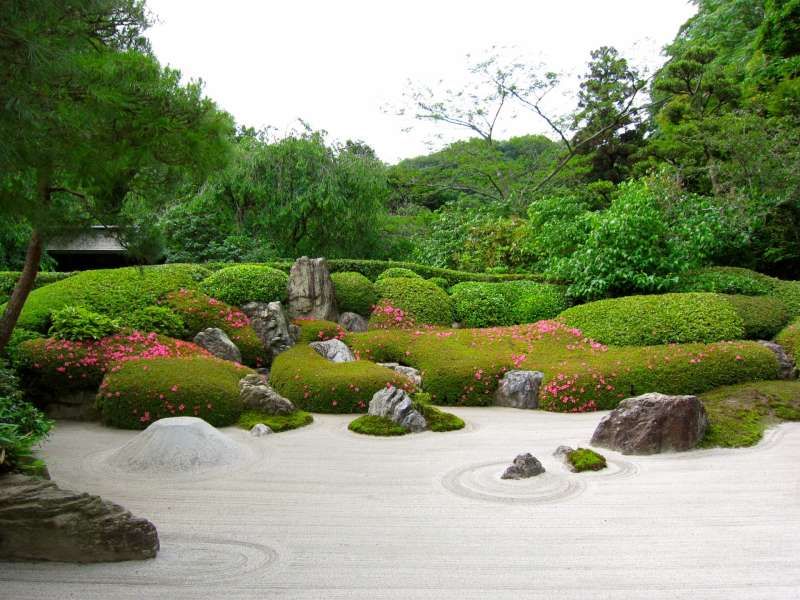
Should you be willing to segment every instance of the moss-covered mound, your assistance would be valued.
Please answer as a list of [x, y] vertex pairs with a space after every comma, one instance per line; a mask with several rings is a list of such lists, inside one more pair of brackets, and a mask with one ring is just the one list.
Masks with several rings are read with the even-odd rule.
[[800, 421], [800, 381], [761, 381], [719, 388], [706, 393], [701, 396], [709, 417], [709, 426], [705, 436], [701, 443], [701, 447], [741, 447], [752, 446], [760, 441], [766, 428], [781, 421]]
[[119, 363], [131, 360], [152, 360], [167, 357], [181, 357], [210, 356], [204, 349], [192, 343], [160, 336], [154, 333], [132, 331], [114, 335], [100, 340], [75, 341], [54, 339], [35, 339], [24, 342], [17, 348], [17, 367], [27, 393], [33, 398], [49, 398], [59, 394], [83, 390], [96, 391], [105, 373], [116, 368]]
[[367, 435], [380, 436], [400, 436], [409, 433], [409, 430], [386, 417], [371, 415], [363, 415], [350, 422], [347, 428], [354, 432]]
[[298, 410], [288, 415], [272, 415], [256, 411], [247, 411], [242, 413], [238, 421], [238, 426], [245, 429], [249, 430], [257, 424], [262, 423], [268, 426], [275, 433], [296, 429], [313, 423], [313, 416], [306, 412]]
[[306, 344], [316, 341], [323, 341], [333, 339], [344, 339], [346, 331], [335, 322], [325, 320], [297, 318], [291, 322], [299, 327], [300, 331], [298, 340], [298, 344]]
[[605, 457], [591, 449], [583, 448], [580, 447], [567, 454], [566, 459], [572, 466], [575, 472], [594, 471], [598, 471], [607, 467], [607, 462]]
[[437, 405], [491, 405], [500, 378], [510, 369], [540, 370], [545, 374], [540, 401], [541, 408], [555, 411], [572, 412], [614, 408], [621, 399], [655, 390], [671, 394], [698, 393], [727, 384], [778, 377], [778, 364], [772, 352], [755, 342], [746, 341], [640, 347], [607, 347], [586, 338], [581, 331], [555, 321], [542, 321], [534, 324], [504, 328], [442, 331], [372, 331], [360, 334], [349, 334], [345, 340], [361, 357], [377, 362], [397, 361], [421, 369], [426, 391]]
[[242, 306], [248, 302], [253, 301], [267, 302], [278, 301], [286, 302], [288, 277], [284, 272], [267, 266], [251, 265], [237, 265], [224, 268], [217, 271], [204, 280], [201, 285], [201, 290], [211, 296], [235, 306]]
[[340, 312], [352, 312], [367, 317], [379, 299], [372, 282], [362, 274], [355, 272], [339, 272], [331, 275], [334, 286], [337, 307]]
[[[441, 410], [430, 404], [430, 395], [426, 393], [414, 393], [413, 397], [414, 407], [425, 417], [429, 430], [435, 432], [445, 432], [463, 429], [465, 424], [463, 420], [452, 414]], [[394, 436], [405, 435], [409, 430], [387, 418], [371, 415], [362, 415], [350, 423], [348, 427], [351, 431], [362, 434], [378, 436]]]
[[48, 331], [50, 312], [70, 305], [81, 306], [112, 317], [123, 317], [136, 309], [157, 304], [158, 299], [167, 293], [182, 288], [195, 288], [210, 272], [202, 266], [194, 265], [171, 264], [167, 265], [84, 271], [67, 278], [34, 290], [28, 297], [17, 326], [27, 329], [42, 332]]
[[564, 288], [560, 286], [529, 281], [519, 281], [502, 283], [481, 283], [469, 282], [457, 284], [450, 290], [453, 302], [455, 319], [468, 327], [483, 327], [529, 323], [554, 317], [567, 308], [568, 304]]
[[648, 345], [672, 343], [707, 342], [742, 339], [745, 332], [742, 320], [733, 305], [722, 295], [703, 293], [687, 293], [644, 296], [632, 296], [593, 302], [567, 309], [559, 316], [568, 325], [580, 329], [588, 336], [603, 343], [618, 345]]
[[106, 424], [126, 429], [142, 429], [158, 419], [175, 416], [197, 416], [217, 427], [231, 425], [237, 422], [242, 411], [239, 395], [238, 383], [240, 379], [253, 371], [240, 365], [210, 357], [192, 357], [188, 358], [163, 358], [156, 360], [132, 360], [121, 363], [103, 379], [97, 398], [97, 406]]
[[742, 320], [743, 334], [744, 339], [770, 339], [774, 336], [788, 323], [790, 316], [789, 311], [783, 301], [775, 297], [765, 296], [730, 295], [726, 297]]
[[365, 412], [372, 397], [377, 391], [389, 385], [411, 390], [413, 386], [405, 377], [392, 370], [377, 365], [371, 362], [359, 360], [346, 363], [334, 363], [324, 358], [306, 344], [300, 344], [277, 356], [271, 368], [270, 383], [279, 393], [288, 398], [299, 408], [313, 412], [332, 413], [354, 413]]
[[[438, 285], [423, 279], [407, 278], [386, 278], [376, 281], [375, 287], [383, 307], [390, 306], [403, 312], [406, 320], [405, 324], [413, 323], [417, 325], [449, 325], [452, 321], [452, 304], [449, 296]], [[397, 322], [394, 317], [386, 318], [385, 312], [376, 310], [370, 320], [370, 326], [376, 327], [385, 326], [391, 326]]]
[[674, 289], [677, 292], [709, 292], [740, 295], [756, 296], [772, 294], [779, 280], [748, 269], [733, 267], [711, 267], [689, 272], [681, 275]]
[[162, 302], [179, 316], [185, 325], [185, 338], [192, 339], [200, 331], [206, 328], [215, 327], [223, 330], [241, 351], [243, 363], [256, 368], [268, 363], [270, 356], [250, 324], [248, 317], [237, 308], [194, 290], [181, 289], [166, 295]]

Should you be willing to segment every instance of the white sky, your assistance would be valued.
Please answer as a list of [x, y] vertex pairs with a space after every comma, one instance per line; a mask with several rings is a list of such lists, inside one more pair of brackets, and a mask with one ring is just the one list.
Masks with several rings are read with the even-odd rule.
[[[300, 117], [317, 129], [327, 129], [332, 140], [363, 139], [387, 162], [429, 152], [426, 142], [442, 129], [431, 123], [418, 123], [410, 133], [402, 130], [413, 123], [382, 108], [401, 104], [408, 80], [431, 85], [443, 79], [452, 87], [467, 79], [468, 54], [483, 57], [492, 46], [511, 47], [513, 56], [546, 63], [549, 70], [582, 72], [591, 50], [602, 45], [614, 45], [636, 64], [654, 66], [661, 62], [660, 51], [695, 9], [687, 0], [410, 0], [397, 2], [346, 0], [148, 0], [148, 7], [160, 21], [148, 32], [159, 60], [181, 70], [186, 78], [202, 78], [207, 94], [245, 126], [276, 126], [280, 134], [297, 127]], [[532, 117], [523, 117], [502, 128], [500, 137], [545, 131]], [[449, 131], [446, 138], [469, 137], [460, 131]]]

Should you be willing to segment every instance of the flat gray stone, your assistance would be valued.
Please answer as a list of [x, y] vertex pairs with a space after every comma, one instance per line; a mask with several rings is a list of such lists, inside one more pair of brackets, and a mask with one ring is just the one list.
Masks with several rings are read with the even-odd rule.
[[256, 410], [271, 415], [287, 415], [295, 412], [296, 408], [292, 402], [281, 395], [270, 386], [262, 375], [258, 374], [251, 374], [246, 376], [239, 381], [240, 399], [244, 408], [252, 410]]
[[355, 356], [345, 343], [338, 339], [331, 339], [331, 340], [312, 342], [309, 345], [320, 355], [327, 359], [337, 363], [352, 362], [356, 360]]
[[388, 362], [386, 363], [375, 363], [382, 366], [390, 369], [405, 376], [414, 384], [417, 389], [422, 389], [423, 380], [420, 372], [418, 369], [400, 364], [395, 362]]

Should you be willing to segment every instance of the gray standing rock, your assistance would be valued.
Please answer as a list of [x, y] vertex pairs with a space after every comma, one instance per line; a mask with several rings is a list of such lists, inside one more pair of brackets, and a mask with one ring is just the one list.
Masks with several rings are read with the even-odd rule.
[[672, 396], [656, 393], [650, 393], [623, 400], [617, 408], [603, 418], [598, 425], [591, 439], [591, 444], [619, 451], [623, 454], [638, 454], [642, 455], [673, 451], [685, 451], [693, 448], [702, 440], [708, 425], [708, 418], [702, 402], [695, 396]]
[[352, 312], [344, 312], [339, 317], [338, 324], [347, 331], [352, 332], [366, 332], [368, 329], [368, 321], [362, 316]]
[[795, 362], [788, 354], [783, 347], [776, 343], [770, 341], [760, 340], [759, 343], [760, 344], [773, 352], [779, 364], [779, 378], [784, 380], [797, 379], [798, 373]]
[[250, 432], [251, 436], [256, 437], [261, 437], [272, 434], [274, 433], [272, 429], [268, 426], [262, 423], [258, 423], [251, 428]]
[[237, 346], [233, 343], [224, 331], [218, 328], [206, 328], [198, 333], [194, 338], [194, 343], [202, 347], [215, 356], [222, 359], [237, 362], [241, 362], [242, 358], [241, 353]]
[[410, 396], [403, 390], [392, 385], [375, 393], [369, 404], [368, 414], [387, 418], [413, 432], [419, 432], [427, 428], [427, 423], [423, 415], [414, 408]]
[[501, 477], [503, 479], [521, 479], [533, 477], [542, 474], [545, 470], [540, 461], [529, 453], [525, 453], [517, 456], [509, 467], [505, 471]]
[[264, 346], [270, 353], [271, 359], [293, 346], [295, 341], [292, 335], [289, 319], [281, 303], [276, 301], [268, 303], [260, 302], [249, 302], [242, 307], [242, 311], [247, 315], [254, 330]]
[[338, 339], [325, 340], [327, 341], [311, 342], [309, 345], [320, 355], [327, 359], [337, 363], [352, 362], [356, 360], [355, 356], [348, 346]]
[[495, 405], [523, 409], [538, 409], [539, 390], [544, 374], [538, 371], [518, 370], [509, 370], [501, 379], [495, 394]]
[[288, 283], [288, 313], [291, 318], [304, 317], [336, 322], [337, 318], [334, 289], [325, 258], [311, 259], [305, 256], [296, 260], [290, 271]]
[[422, 377], [420, 371], [417, 369], [409, 366], [401, 365], [395, 362], [390, 362], [386, 363], [377, 363], [378, 365], [392, 370], [403, 375], [411, 381], [413, 382], [416, 388], [421, 389], [422, 387]]
[[14, 474], [0, 478], [0, 560], [39, 560], [84, 563], [148, 559], [155, 557], [159, 549], [159, 541], [156, 527], [146, 519], [136, 517], [122, 507], [96, 496], [61, 489], [51, 481]]
[[258, 411], [273, 415], [287, 415], [295, 412], [296, 408], [290, 400], [282, 396], [272, 388], [262, 376], [258, 374], [249, 374], [239, 381], [240, 399], [244, 408]]

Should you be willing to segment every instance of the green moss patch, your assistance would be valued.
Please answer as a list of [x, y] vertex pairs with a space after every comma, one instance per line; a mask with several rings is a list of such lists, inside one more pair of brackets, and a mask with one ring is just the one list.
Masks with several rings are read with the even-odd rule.
[[313, 416], [306, 412], [298, 410], [288, 415], [271, 415], [257, 411], [247, 411], [241, 414], [238, 421], [238, 426], [245, 429], [249, 430], [257, 424], [262, 423], [268, 426], [273, 432], [277, 433], [299, 428], [313, 423]]
[[300, 328], [300, 333], [297, 344], [306, 344], [316, 341], [323, 341], [333, 339], [342, 339], [345, 335], [345, 330], [335, 322], [325, 320], [297, 318], [291, 321]]
[[201, 285], [202, 291], [222, 301], [235, 306], [241, 306], [250, 301], [270, 302], [275, 301], [286, 301], [288, 276], [282, 271], [266, 266], [252, 265], [248, 264], [227, 267], [217, 271], [204, 280]]
[[605, 457], [591, 449], [583, 448], [580, 447], [567, 454], [566, 458], [576, 472], [591, 471], [596, 471], [601, 470], [607, 467], [607, 462]]
[[389, 418], [371, 415], [362, 415], [351, 422], [348, 427], [351, 431], [362, 434], [377, 436], [400, 436], [409, 433], [409, 430], [395, 423]]
[[719, 388], [700, 395], [709, 417], [709, 427], [700, 447], [741, 447], [752, 446], [760, 441], [766, 428], [781, 421], [800, 421], [800, 381], [777, 380], [779, 381], [761, 381]]

